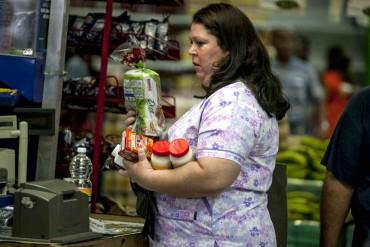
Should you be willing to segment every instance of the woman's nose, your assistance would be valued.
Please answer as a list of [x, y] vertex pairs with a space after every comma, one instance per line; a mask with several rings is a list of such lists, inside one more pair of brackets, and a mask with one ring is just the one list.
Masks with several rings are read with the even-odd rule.
[[190, 46], [188, 50], [188, 54], [191, 55], [195, 55], [195, 49], [193, 44], [191, 45]]

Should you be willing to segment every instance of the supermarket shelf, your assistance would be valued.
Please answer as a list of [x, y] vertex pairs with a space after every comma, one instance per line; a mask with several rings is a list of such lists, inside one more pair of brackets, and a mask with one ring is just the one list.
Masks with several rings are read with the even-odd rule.
[[308, 191], [320, 196], [323, 183], [322, 181], [316, 180], [309, 180], [292, 178], [288, 178], [288, 185], [287, 187], [288, 191], [292, 191], [299, 190]]
[[[63, 107], [71, 110], [86, 111], [96, 111], [97, 103], [97, 98], [93, 96], [77, 96], [63, 95]], [[104, 107], [104, 112], [109, 112], [116, 113], [125, 114], [127, 111], [124, 105], [124, 99], [115, 97], [106, 96]], [[162, 107], [164, 115], [167, 119], [172, 119], [176, 117], [176, 107], [175, 98], [172, 96], [162, 96]]]
[[292, 178], [288, 178], [288, 184], [290, 184], [296, 186], [302, 186], [317, 187], [321, 188], [323, 184], [323, 182], [319, 180], [310, 180], [302, 179]]
[[[90, 44], [86, 43], [82, 44], [74, 45], [67, 43], [67, 51], [72, 54], [81, 54], [100, 55], [101, 47], [101, 45], [97, 44]], [[156, 50], [152, 50], [150, 54], [149, 53], [147, 59], [156, 60], [164, 60], [175, 61], [180, 59], [180, 48], [179, 48], [177, 43], [176, 42], [176, 46], [173, 46], [169, 47], [168, 51], [165, 55], [163, 52]], [[109, 45], [108, 50], [109, 54], [110, 54], [119, 46], [117, 45]], [[173, 41], [174, 45], [175, 41]]]
[[308, 220], [295, 220], [293, 221], [289, 221], [289, 225], [290, 224], [294, 226], [307, 226], [318, 227], [320, 226], [320, 222], [316, 221]]
[[[252, 20], [255, 25], [257, 29], [266, 30], [276, 28], [280, 28], [283, 26], [295, 30], [311, 32], [318, 32], [328, 34], [337, 34], [358, 35], [362, 35], [366, 34], [366, 30], [364, 29], [354, 27], [346, 23], [336, 24], [338, 23], [321, 22], [319, 23], [315, 21], [310, 22], [300, 21], [298, 20], [293, 22], [285, 20], [273, 19], [272, 18], [268, 20]], [[190, 15], [182, 14], [174, 14], [169, 16], [169, 21], [170, 25], [175, 27], [182, 28], [186, 28], [190, 27], [192, 18]], [[128, 11], [128, 14], [132, 16], [132, 20], [139, 21], [147, 20], [151, 18], [158, 19], [158, 20], [163, 19], [163, 14], [151, 13], [137, 13]], [[92, 12], [104, 12], [104, 8], [80, 7], [71, 7], [70, 12], [71, 15], [86, 15]], [[122, 9], [113, 9], [113, 16], [117, 16], [122, 13]]]
[[[183, 0], [138, 0], [114, 0], [115, 3], [120, 3], [133, 5], [134, 4], [144, 4], [153, 5], [170, 6], [181, 6], [185, 3], [184, 2]], [[104, 1], [102, 0], [89, 0], [98, 2], [99, 1]]]
[[158, 72], [175, 73], [190, 73], [194, 71], [193, 66], [191, 60], [170, 61], [162, 60], [157, 60], [155, 61], [151, 60], [147, 60], [144, 65], [148, 68]]
[[[169, 23], [171, 26], [188, 28], [189, 26], [190, 28], [191, 21], [191, 17], [190, 15], [182, 14], [174, 14], [169, 16]], [[132, 21], [144, 21], [150, 19], [162, 20], [165, 16], [161, 13], [141, 13], [129, 11], [127, 11]], [[94, 7], [77, 7], [71, 6], [70, 11], [70, 15], [82, 16], [86, 16], [90, 13], [104, 13], [105, 9], [104, 8]], [[114, 8], [112, 14], [113, 16], [117, 16], [121, 15], [123, 11], [122, 8]]]

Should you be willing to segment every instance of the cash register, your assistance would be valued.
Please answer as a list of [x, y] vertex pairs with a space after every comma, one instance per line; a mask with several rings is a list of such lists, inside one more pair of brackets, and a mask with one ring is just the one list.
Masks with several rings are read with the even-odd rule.
[[[28, 127], [27, 122], [21, 121], [18, 128], [17, 120], [16, 116], [0, 116], [0, 138], [17, 138], [19, 139], [17, 176], [14, 173], [14, 162], [2, 162], [4, 166], [0, 166], [0, 184], [14, 183], [16, 176], [18, 181], [18, 188], [11, 197], [12, 201], [8, 200], [9, 195], [1, 193], [1, 211], [0, 215], [1, 221], [3, 227], [8, 227], [12, 220], [12, 227], [11, 231], [3, 231], [0, 228], [0, 239], [22, 240], [29, 241], [66, 243], [86, 240], [102, 236], [89, 230], [89, 207], [88, 196], [79, 191], [75, 184], [63, 180], [55, 179], [31, 182], [26, 182], [27, 173]], [[13, 203], [12, 207], [5, 208], [9, 203]]]
[[25, 241], [65, 243], [78, 242], [101, 237], [101, 235], [90, 231], [89, 226], [89, 213], [88, 196], [78, 190], [76, 186], [72, 183], [57, 179], [39, 181], [23, 183], [15, 193], [14, 198], [14, 206], [13, 223], [11, 236], [0, 236], [1, 238], [18, 241]]

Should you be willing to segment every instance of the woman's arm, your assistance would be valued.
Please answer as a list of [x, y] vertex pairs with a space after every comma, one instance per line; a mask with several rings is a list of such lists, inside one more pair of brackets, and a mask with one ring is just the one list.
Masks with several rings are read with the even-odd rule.
[[353, 188], [346, 185], [337, 180], [332, 173], [328, 172], [325, 179], [322, 192], [320, 209], [321, 227], [320, 241], [321, 247], [336, 247], [343, 223], [349, 211], [351, 198], [353, 193]]
[[141, 186], [149, 190], [167, 194], [179, 197], [199, 197], [213, 195], [223, 191], [231, 185], [236, 179], [240, 172], [240, 166], [236, 163], [227, 159], [206, 157], [201, 158], [196, 161], [192, 161], [176, 169], [162, 170], [153, 170], [150, 163], [146, 158], [142, 150], [139, 153], [139, 161], [133, 164], [125, 163], [126, 169], [125, 173]]

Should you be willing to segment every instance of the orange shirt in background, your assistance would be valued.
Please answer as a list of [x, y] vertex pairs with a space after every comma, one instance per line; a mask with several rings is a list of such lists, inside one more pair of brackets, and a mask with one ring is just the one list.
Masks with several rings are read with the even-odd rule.
[[326, 91], [326, 99], [327, 97], [326, 103], [327, 117], [329, 124], [329, 128], [325, 138], [330, 138], [341, 115], [344, 109], [347, 104], [350, 97], [349, 95], [344, 95], [341, 91], [340, 87], [343, 81], [342, 75], [340, 71], [330, 70], [324, 73], [322, 77], [323, 84]]

